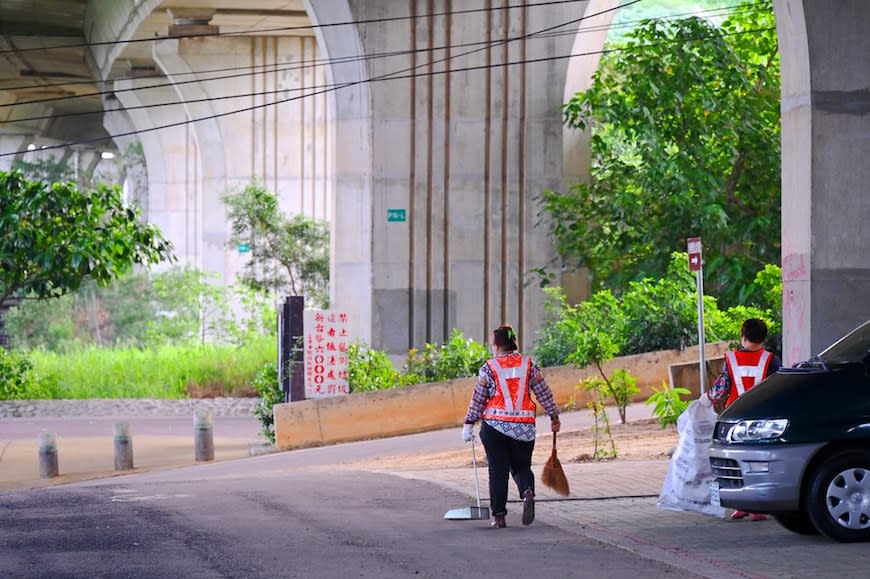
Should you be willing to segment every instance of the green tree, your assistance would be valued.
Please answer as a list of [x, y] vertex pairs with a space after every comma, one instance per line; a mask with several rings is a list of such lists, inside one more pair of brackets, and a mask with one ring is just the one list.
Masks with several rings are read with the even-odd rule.
[[0, 171], [0, 303], [12, 297], [41, 299], [59, 297], [79, 288], [85, 280], [91, 279], [104, 286], [134, 265], [147, 265], [173, 259], [171, 243], [164, 239], [157, 227], [141, 222], [139, 210], [123, 202], [119, 188], [101, 185], [91, 191], [83, 191], [70, 182], [49, 185], [41, 181], [28, 181], [17, 171], [9, 173]]
[[309, 304], [324, 307], [328, 304], [329, 248], [329, 230], [326, 222], [298, 214], [288, 219], [281, 211], [276, 196], [265, 189], [261, 183], [253, 182], [242, 189], [225, 195], [222, 199], [227, 206], [228, 216], [232, 224], [232, 235], [227, 244], [231, 247], [247, 246], [250, 251], [250, 257], [241, 275], [241, 280], [251, 288], [264, 291], [287, 292], [291, 295], [305, 296]]
[[591, 130], [590, 182], [573, 185], [567, 193], [548, 191], [542, 195], [542, 212], [555, 220], [555, 236], [560, 252], [569, 261], [592, 270], [594, 288], [622, 288], [626, 282], [665, 271], [671, 252], [684, 249], [686, 237], [701, 235], [704, 245], [706, 290], [727, 305], [746, 303], [755, 274], [767, 263], [779, 262], [780, 212], [779, 62], [773, 13], [769, 1], [730, 16], [719, 28], [697, 17], [670, 22], [651, 21], [632, 32], [604, 58], [589, 90], [575, 95], [562, 109], [568, 127]]

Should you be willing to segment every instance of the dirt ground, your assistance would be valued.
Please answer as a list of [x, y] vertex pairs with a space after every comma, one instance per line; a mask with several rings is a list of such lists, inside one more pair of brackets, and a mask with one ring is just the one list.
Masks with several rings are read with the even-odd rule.
[[[619, 459], [633, 460], [644, 459], [668, 459], [679, 440], [675, 427], [671, 426], [663, 430], [656, 419], [631, 420], [625, 424], [613, 423], [609, 426]], [[467, 447], [454, 451], [423, 456], [410, 454], [382, 457], [353, 465], [370, 468], [380, 468], [394, 470], [419, 470], [431, 468], [445, 468], [470, 466], [471, 462]], [[590, 461], [594, 452], [594, 440], [592, 427], [577, 429], [566, 429], [557, 434], [557, 453], [561, 463], [581, 462]], [[550, 434], [539, 432], [533, 457], [533, 465], [546, 463], [552, 449], [552, 438]], [[606, 434], [602, 433], [599, 437], [599, 448], [609, 449]], [[478, 444], [478, 463], [486, 464], [482, 447]]]

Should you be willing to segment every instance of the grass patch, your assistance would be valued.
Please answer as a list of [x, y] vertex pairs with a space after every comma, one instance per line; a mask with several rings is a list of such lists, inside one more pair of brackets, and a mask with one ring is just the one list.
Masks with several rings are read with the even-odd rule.
[[251, 341], [243, 347], [207, 345], [163, 346], [150, 349], [89, 347], [63, 354], [34, 350], [28, 354], [37, 375], [36, 383], [20, 398], [33, 399], [145, 398], [166, 399], [212, 396], [255, 396], [251, 383], [265, 363], [277, 360], [277, 346], [273, 336], [262, 336]]

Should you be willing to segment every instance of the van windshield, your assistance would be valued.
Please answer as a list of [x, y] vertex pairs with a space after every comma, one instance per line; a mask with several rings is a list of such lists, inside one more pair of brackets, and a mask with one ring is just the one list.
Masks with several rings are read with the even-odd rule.
[[827, 366], [832, 366], [862, 362], [870, 352], [870, 320], [858, 327], [825, 350], [819, 356]]

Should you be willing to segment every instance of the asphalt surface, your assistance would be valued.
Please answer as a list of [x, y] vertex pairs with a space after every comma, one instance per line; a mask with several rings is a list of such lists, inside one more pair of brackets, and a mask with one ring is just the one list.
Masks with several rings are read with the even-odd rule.
[[[474, 481], [471, 467], [410, 470], [394, 459], [370, 462], [390, 467], [358, 466], [362, 460], [463, 449], [457, 428], [422, 434], [248, 457], [248, 447], [256, 441], [240, 422], [237, 437], [216, 438], [217, 462], [194, 464], [190, 452], [190, 419], [162, 423], [178, 429], [170, 436], [147, 435], [145, 426], [134, 426], [135, 456], [156, 461], [127, 475], [93, 467], [93, 461], [111, 462], [111, 445], [102, 437], [74, 436], [91, 427], [82, 422], [64, 438], [67, 468], [81, 467], [84, 481], [68, 474], [48, 481], [8, 480], [11, 473], [35, 466], [33, 430], [45, 424], [11, 424], [0, 420], [0, 443], [6, 444], [0, 467], [0, 512], [0, 577], [348, 577], [473, 577], [650, 577], [870, 577], [870, 551], [865, 544], [839, 544], [819, 536], [803, 536], [788, 532], [772, 520], [760, 522], [722, 520], [694, 513], [664, 511], [655, 504], [668, 467], [668, 460], [619, 460], [590, 463], [563, 463], [572, 491], [565, 500], [539, 484], [536, 522], [528, 528], [519, 524], [519, 503], [509, 502], [508, 529], [490, 529], [485, 521], [444, 521], [444, 512], [474, 503]], [[565, 429], [581, 427], [588, 418], [581, 412], [562, 415]], [[628, 418], [640, 418], [644, 408], [633, 407]], [[485, 469], [480, 474], [486, 503]], [[537, 480], [543, 465], [535, 464]], [[519, 500], [512, 487], [511, 501]]]

